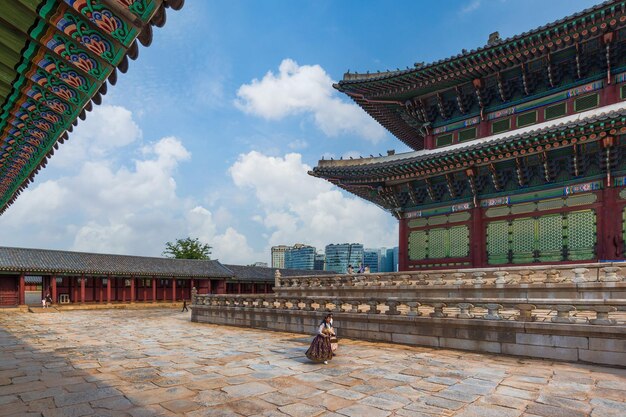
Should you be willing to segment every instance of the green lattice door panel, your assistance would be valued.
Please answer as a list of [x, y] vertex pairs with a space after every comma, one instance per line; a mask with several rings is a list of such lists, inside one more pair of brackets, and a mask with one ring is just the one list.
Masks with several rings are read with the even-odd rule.
[[[569, 260], [589, 260], [595, 258], [596, 234], [596, 218], [595, 211], [591, 210], [585, 210], [581, 211], [571, 212], [567, 214], [567, 226], [566, 231], [567, 235], [568, 257]], [[626, 209], [623, 214], [625, 217]]]
[[511, 226], [511, 248], [513, 255], [513, 263], [528, 263], [533, 262], [534, 256], [536, 235], [535, 224], [535, 219], [531, 218], [513, 219]]
[[454, 258], [466, 257], [469, 256], [469, 230], [467, 226], [457, 226], [449, 229], [449, 240], [450, 244], [449, 257]]
[[427, 254], [428, 242], [428, 238], [427, 233], [424, 229], [419, 231], [414, 231], [410, 233], [408, 242], [409, 260], [422, 260], [426, 258]]
[[563, 216], [560, 214], [541, 216], [537, 220], [537, 248], [539, 260], [543, 262], [557, 262], [563, 259], [564, 238], [563, 227]]
[[508, 263], [508, 256], [510, 247], [509, 234], [510, 225], [508, 221], [497, 221], [491, 222], [487, 225], [487, 244], [488, 264], [503, 264]]
[[430, 229], [428, 238], [429, 242], [428, 253], [430, 259], [445, 258], [447, 254], [447, 249], [449, 245], [449, 235], [446, 229], [440, 228], [442, 229]]

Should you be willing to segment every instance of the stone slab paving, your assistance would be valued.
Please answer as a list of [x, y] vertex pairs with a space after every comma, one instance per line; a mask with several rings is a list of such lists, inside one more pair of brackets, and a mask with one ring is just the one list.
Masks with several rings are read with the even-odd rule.
[[328, 365], [310, 363], [303, 355], [313, 337], [292, 334], [191, 323], [189, 314], [171, 310], [86, 310], [47, 315], [15, 312], [0, 314], [0, 416], [120, 416], [254, 416], [279, 417], [332, 416], [346, 417], [407, 416], [520, 417], [579, 416], [606, 417], [626, 415], [626, 369], [448, 350], [356, 341], [342, 340], [339, 353]]

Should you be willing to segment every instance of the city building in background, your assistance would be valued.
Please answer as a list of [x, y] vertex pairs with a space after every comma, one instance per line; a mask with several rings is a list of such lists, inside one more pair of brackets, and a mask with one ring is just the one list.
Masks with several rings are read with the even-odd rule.
[[271, 262], [272, 268], [285, 268], [284, 260], [285, 262], [285, 251], [291, 247], [284, 245], [280, 245], [278, 246], [273, 246], [271, 249]]
[[325, 270], [325, 254], [323, 253], [318, 253], [315, 255], [314, 266], [314, 270], [322, 271]]
[[381, 248], [381, 253], [380, 268], [379, 272], [394, 272], [398, 271], [398, 247], [393, 248]]
[[369, 267], [369, 270], [371, 273], [380, 272], [380, 263], [381, 253], [380, 249], [364, 249], [363, 263], [364, 267]]
[[314, 265], [316, 253], [316, 248], [308, 245], [296, 244], [284, 252], [284, 262], [285, 268], [289, 269], [314, 270]]
[[263, 267], [267, 268], [268, 267], [268, 263], [266, 262], [256, 262], [251, 265], [251, 266], [258, 267]]
[[354, 243], [345, 243], [343, 244], [333, 244], [327, 245], [325, 249], [326, 267], [326, 271], [332, 271], [338, 273], [346, 273], [349, 265], [351, 265], [356, 272], [359, 266], [363, 261], [364, 249], [362, 244]]

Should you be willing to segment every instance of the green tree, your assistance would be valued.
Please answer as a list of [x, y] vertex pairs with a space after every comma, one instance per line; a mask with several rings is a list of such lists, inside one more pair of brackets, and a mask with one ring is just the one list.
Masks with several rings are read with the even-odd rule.
[[168, 258], [185, 259], [200, 259], [209, 260], [212, 246], [200, 242], [198, 238], [193, 239], [189, 237], [182, 239], [177, 239], [174, 243], [170, 242], [167, 242], [163, 255]]

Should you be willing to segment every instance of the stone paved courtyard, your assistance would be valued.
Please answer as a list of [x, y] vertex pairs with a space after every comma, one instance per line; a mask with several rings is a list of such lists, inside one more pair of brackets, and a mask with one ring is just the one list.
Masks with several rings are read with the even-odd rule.
[[343, 340], [337, 357], [327, 365], [309, 363], [303, 356], [311, 338], [299, 335], [190, 323], [189, 314], [171, 310], [103, 310], [66, 312], [53, 314], [0, 313], [0, 416], [181, 416], [365, 416], [472, 416], [481, 417], [550, 416], [626, 416], [626, 370], [501, 356]]

